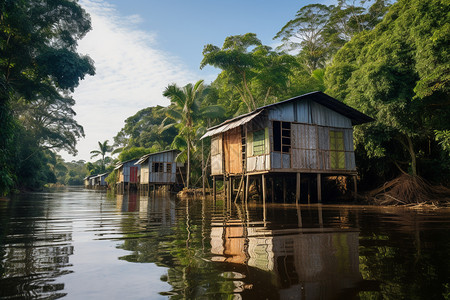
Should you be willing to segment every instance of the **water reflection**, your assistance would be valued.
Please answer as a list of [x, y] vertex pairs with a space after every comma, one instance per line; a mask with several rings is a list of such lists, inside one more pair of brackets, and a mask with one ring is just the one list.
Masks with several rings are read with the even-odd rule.
[[[1, 260], [0, 269], [0, 298], [18, 297], [22, 298], [47, 297], [57, 298], [65, 295], [63, 291], [65, 284], [54, 282], [57, 278], [71, 272], [68, 268], [70, 267], [69, 257], [74, 251], [72, 244], [71, 223], [62, 221], [56, 222], [52, 219], [53, 213], [60, 207], [53, 205], [44, 200], [49, 196], [45, 194], [37, 194], [32, 197], [21, 197], [14, 202], [0, 208], [0, 256]], [[32, 211], [25, 207], [33, 207]]]
[[[271, 229], [254, 220], [250, 224], [238, 219], [232, 219], [222, 222], [213, 222], [211, 230], [211, 252], [215, 255], [210, 260], [224, 264], [231, 271], [237, 269], [235, 265], [245, 265], [244, 274], [233, 272], [233, 277], [238, 278], [234, 283], [236, 287], [235, 292], [242, 292], [246, 289], [254, 289], [253, 284], [242, 284], [242, 278], [250, 277], [253, 270], [269, 272], [265, 285], [273, 286], [278, 292], [277, 298], [284, 299], [332, 299], [344, 290], [355, 288], [362, 279], [359, 269], [358, 240], [359, 235], [358, 231], [339, 231], [335, 229], [327, 230], [319, 227], [319, 230], [312, 228]], [[303, 225], [301, 219], [301, 212], [298, 208], [298, 224]], [[266, 219], [270, 227], [277, 224]], [[317, 210], [321, 217], [320, 205]]]
[[70, 190], [63, 192], [28, 195], [0, 206], [0, 298], [57, 298], [65, 296], [80, 299], [116, 298], [185, 299], [399, 299], [421, 298], [438, 299], [450, 297], [450, 260], [448, 254], [450, 247], [450, 211], [414, 212], [404, 210], [322, 205], [294, 205], [250, 203], [244, 205], [209, 199], [178, 199], [158, 193], [142, 196], [132, 193], [110, 197], [95, 191]]

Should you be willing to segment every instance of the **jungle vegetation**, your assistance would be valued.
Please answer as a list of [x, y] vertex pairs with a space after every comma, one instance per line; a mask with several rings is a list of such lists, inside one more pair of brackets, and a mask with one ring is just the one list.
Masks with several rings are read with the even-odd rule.
[[[367, 189], [375, 187], [402, 174], [418, 175], [430, 181], [448, 185], [450, 180], [450, 106], [449, 87], [450, 65], [448, 46], [450, 42], [449, 3], [443, 0], [400, 0], [393, 2], [386, 0], [356, 1], [338, 0], [335, 5], [313, 4], [301, 7], [273, 38], [281, 44], [276, 50], [264, 45], [253, 32], [226, 37], [222, 45], [204, 45], [201, 68], [209, 65], [219, 69], [220, 73], [212, 83], [206, 84], [201, 80], [182, 86], [169, 83], [162, 94], [171, 101], [168, 107], [147, 107], [125, 120], [125, 126], [115, 135], [112, 150], [99, 141], [99, 149], [93, 149], [92, 154], [102, 159], [86, 165], [89, 173], [99, 173], [108, 169], [115, 161], [106, 153], [119, 153], [118, 161], [136, 158], [146, 153], [172, 149], [180, 150], [179, 160], [189, 164], [188, 186], [198, 186], [202, 172], [201, 167], [202, 155], [207, 160], [209, 147], [199, 139], [208, 127], [261, 106], [313, 91], [322, 91], [374, 118], [375, 122], [355, 127], [355, 150], [363, 187]], [[94, 74], [93, 62], [86, 56], [80, 56], [76, 51], [77, 40], [83, 37], [90, 28], [89, 16], [74, 2], [66, 0], [53, 1], [54, 5], [41, 6], [43, 0], [6, 1], [1, 1], [0, 39], [0, 190], [2, 195], [21, 185], [37, 187], [43, 183], [55, 181], [51, 165], [55, 150], [64, 149], [75, 154], [76, 140], [84, 135], [83, 129], [72, 117], [76, 114], [71, 108], [75, 101], [69, 94], [85, 76]], [[37, 18], [43, 10], [48, 10], [45, 18]], [[24, 177], [30, 178], [30, 182], [23, 182]]]

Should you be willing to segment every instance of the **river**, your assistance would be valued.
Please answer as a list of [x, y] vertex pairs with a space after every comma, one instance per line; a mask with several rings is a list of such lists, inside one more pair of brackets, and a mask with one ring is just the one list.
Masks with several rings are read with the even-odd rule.
[[384, 208], [364, 206], [269, 204], [265, 207], [254, 201], [246, 205], [199, 199], [177, 199], [167, 195], [141, 196], [134, 194], [111, 196], [103, 192], [74, 188], [67, 188], [50, 192], [19, 195], [10, 200], [0, 200], [0, 299], [152, 299], [450, 299], [450, 210], [416, 211], [399, 208]]

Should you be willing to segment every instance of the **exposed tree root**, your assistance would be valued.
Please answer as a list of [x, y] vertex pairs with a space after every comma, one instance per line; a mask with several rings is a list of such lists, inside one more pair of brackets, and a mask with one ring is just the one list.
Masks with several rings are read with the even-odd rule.
[[427, 208], [450, 207], [450, 189], [443, 186], [433, 186], [420, 177], [403, 174], [395, 179], [386, 183], [381, 187], [370, 192], [367, 196], [369, 201], [378, 205], [403, 205], [409, 207], [418, 209], [423, 208]]

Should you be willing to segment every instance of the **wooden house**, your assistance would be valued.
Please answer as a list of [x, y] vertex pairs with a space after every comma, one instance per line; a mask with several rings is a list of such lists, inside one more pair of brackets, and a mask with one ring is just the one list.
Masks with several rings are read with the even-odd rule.
[[231, 197], [232, 190], [230, 182], [237, 178], [246, 178], [244, 185], [247, 194], [249, 177], [256, 175], [261, 175], [261, 186], [264, 202], [266, 195], [266, 177], [271, 175], [272, 189], [272, 195], [274, 190], [273, 177], [292, 177], [295, 173], [296, 179], [296, 201], [300, 200], [301, 174], [306, 174], [309, 179], [314, 175], [317, 183], [317, 199], [321, 202], [321, 178], [322, 174], [355, 176], [357, 174], [355, 160], [353, 141], [353, 126], [373, 121], [370, 117], [321, 92], [313, 92], [259, 108], [252, 112], [239, 116], [208, 129], [206, 133], [202, 138], [211, 137], [211, 172], [214, 187], [216, 177], [223, 178], [227, 183], [229, 193]]
[[89, 175], [88, 177], [87, 175], [84, 179], [84, 187], [86, 188], [90, 188], [91, 184], [90, 186], [90, 179], [95, 175]]
[[159, 186], [166, 186], [173, 187], [176, 185], [181, 183], [180, 177], [176, 175], [180, 173], [180, 168], [184, 168], [184, 164], [175, 162], [175, 159], [179, 152], [178, 150], [169, 150], [161, 152], [145, 154], [135, 164], [140, 166], [140, 191], [149, 191], [150, 187], [154, 189]]
[[93, 177], [94, 183], [94, 188], [98, 189], [101, 188], [106, 188], [107, 186], [106, 178], [110, 173], [108, 172], [106, 173], [100, 174]]
[[140, 165], [134, 165], [139, 159], [127, 160], [129, 161], [122, 162], [116, 165], [115, 169], [118, 173], [116, 181], [116, 186], [119, 193], [132, 189], [137, 189], [139, 183]]

